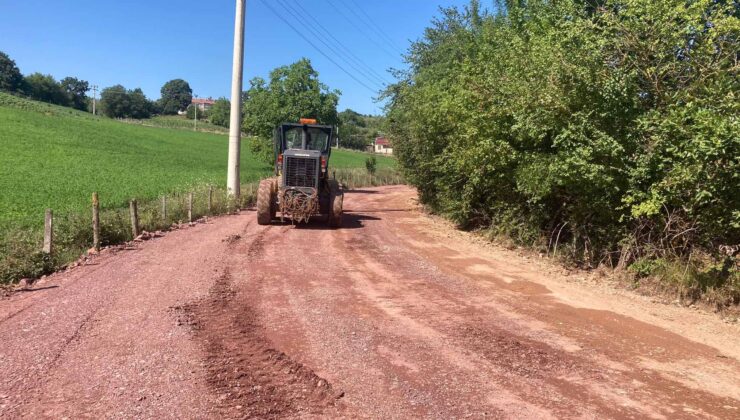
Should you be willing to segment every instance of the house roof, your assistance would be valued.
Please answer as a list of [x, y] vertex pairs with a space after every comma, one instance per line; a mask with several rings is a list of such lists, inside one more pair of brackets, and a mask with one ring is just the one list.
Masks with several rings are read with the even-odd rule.
[[194, 104], [198, 104], [211, 105], [215, 104], [215, 100], [214, 100], [211, 98], [193, 98], [191, 103]]
[[384, 137], [379, 137], [375, 139], [375, 144], [377, 145], [381, 145], [390, 146], [390, 143], [388, 139]]

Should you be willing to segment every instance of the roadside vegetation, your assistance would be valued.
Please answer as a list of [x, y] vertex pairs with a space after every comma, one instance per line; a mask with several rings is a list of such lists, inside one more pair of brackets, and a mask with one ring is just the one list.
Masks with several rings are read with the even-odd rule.
[[398, 72], [399, 80], [385, 92], [389, 133], [406, 178], [419, 189], [422, 202], [466, 228], [487, 229], [494, 237], [503, 237], [585, 267], [607, 266], [629, 271], [637, 285], [652, 278], [691, 301], [703, 298], [719, 306], [740, 304], [740, 278], [737, 259], [740, 240], [740, 112], [738, 62], [740, 27], [738, 2], [720, 0], [647, 0], [539, 1], [501, 1], [494, 12], [484, 11], [476, 0], [464, 9], [443, 9], [442, 14], [410, 48], [406, 57], [410, 69]]
[[339, 113], [340, 147], [364, 151], [373, 145], [373, 141], [378, 137], [382, 135], [385, 118], [381, 116], [363, 115], [350, 109]]

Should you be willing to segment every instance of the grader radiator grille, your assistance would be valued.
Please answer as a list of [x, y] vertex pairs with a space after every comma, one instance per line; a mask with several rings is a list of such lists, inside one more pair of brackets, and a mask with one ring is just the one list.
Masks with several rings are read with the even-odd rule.
[[294, 157], [287, 157], [285, 176], [285, 185], [289, 187], [317, 187], [318, 167], [318, 159]]

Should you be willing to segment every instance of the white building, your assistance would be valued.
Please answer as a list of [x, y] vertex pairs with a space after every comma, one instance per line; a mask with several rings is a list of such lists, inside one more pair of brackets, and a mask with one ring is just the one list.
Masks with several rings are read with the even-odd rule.
[[393, 149], [388, 139], [384, 137], [377, 137], [374, 142], [374, 146], [373, 148], [375, 153], [382, 154], [393, 154]]

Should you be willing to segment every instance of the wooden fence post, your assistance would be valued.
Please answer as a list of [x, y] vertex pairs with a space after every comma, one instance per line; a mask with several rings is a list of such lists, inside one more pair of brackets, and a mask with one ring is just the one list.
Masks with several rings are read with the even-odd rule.
[[208, 192], [208, 215], [211, 215], [212, 211], [212, 205], [213, 191], [213, 187], [209, 185]]
[[99, 200], [98, 193], [94, 192], [92, 195], [93, 212], [93, 216], [92, 220], [93, 224], [93, 246], [96, 251], [100, 251], [100, 230], [99, 207]]
[[137, 202], [136, 200], [130, 200], [130, 210], [131, 222], [133, 238], [137, 238], [140, 234], [138, 213]]
[[188, 195], [188, 217], [189, 223], [193, 223], [193, 211], [192, 213], [193, 207], [193, 194], [191, 191]]
[[53, 214], [51, 209], [46, 209], [45, 216], [45, 221], [44, 240], [43, 247], [42, 251], [46, 254], [52, 254], [53, 248]]
[[162, 220], [165, 221], [167, 220], [167, 199], [166, 195], [163, 195], [162, 198]]

